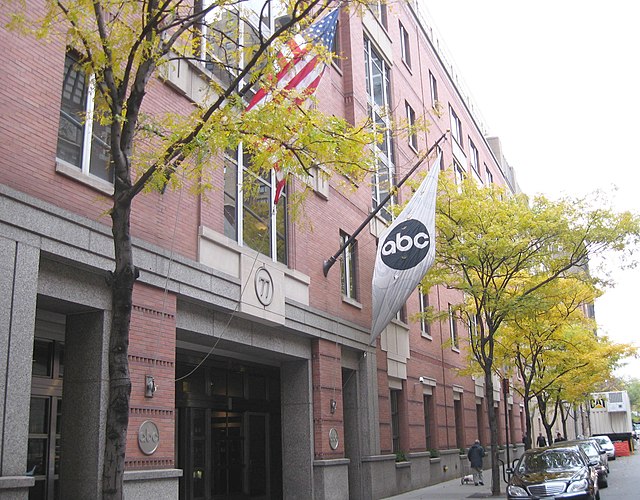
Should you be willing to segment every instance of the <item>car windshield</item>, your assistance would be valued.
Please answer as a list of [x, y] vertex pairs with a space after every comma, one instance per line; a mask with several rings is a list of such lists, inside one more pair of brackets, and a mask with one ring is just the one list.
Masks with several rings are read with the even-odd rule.
[[582, 449], [590, 458], [597, 457], [599, 456], [599, 452], [593, 444], [589, 442], [582, 442], [584, 443], [579, 443], [579, 445]]
[[595, 437], [596, 441], [601, 445], [606, 445], [611, 444], [610, 440], [608, 438], [604, 437]]
[[583, 461], [578, 453], [572, 450], [547, 450], [537, 453], [525, 454], [518, 468], [518, 472], [522, 474], [528, 474], [546, 471], [554, 471], [579, 468], [584, 465]]

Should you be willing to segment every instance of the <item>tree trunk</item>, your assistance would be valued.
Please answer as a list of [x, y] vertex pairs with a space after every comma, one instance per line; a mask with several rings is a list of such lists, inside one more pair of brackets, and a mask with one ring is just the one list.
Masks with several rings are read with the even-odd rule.
[[130, 201], [114, 195], [114, 206], [111, 215], [115, 254], [115, 270], [110, 281], [112, 296], [112, 319], [109, 346], [109, 391], [106, 426], [102, 492], [104, 500], [121, 500], [123, 496], [123, 481], [131, 386], [128, 363], [129, 332], [131, 315], [133, 286], [138, 274], [133, 264], [133, 255], [129, 228], [130, 224]]
[[491, 474], [492, 482], [491, 487], [492, 495], [496, 496], [500, 495], [500, 474], [498, 458], [498, 431], [496, 415], [496, 411], [493, 398], [493, 390], [492, 367], [488, 364], [484, 366], [485, 392], [485, 398], [487, 406], [487, 411], [489, 422], [491, 450]]
[[524, 440], [525, 450], [532, 449], [532, 436], [531, 417], [531, 413], [529, 405], [530, 397], [528, 395], [524, 397], [525, 422], [525, 438]]

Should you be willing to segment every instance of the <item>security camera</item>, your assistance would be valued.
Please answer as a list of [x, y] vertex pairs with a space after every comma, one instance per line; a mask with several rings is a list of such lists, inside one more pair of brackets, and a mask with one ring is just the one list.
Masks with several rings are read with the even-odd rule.
[[422, 384], [424, 384], [426, 382], [426, 378], [424, 376], [420, 376], [419, 378], [419, 382]]

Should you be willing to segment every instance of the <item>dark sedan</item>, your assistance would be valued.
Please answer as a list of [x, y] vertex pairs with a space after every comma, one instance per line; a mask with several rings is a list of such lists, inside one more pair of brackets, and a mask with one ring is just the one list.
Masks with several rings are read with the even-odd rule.
[[598, 474], [598, 488], [606, 488], [608, 485], [608, 479], [609, 469], [607, 453], [592, 437], [587, 439], [571, 441], [561, 443], [565, 446], [574, 444], [580, 447], [588, 457], [590, 462], [597, 462], [595, 468]]
[[517, 462], [514, 468], [507, 470], [511, 475], [507, 489], [508, 498], [513, 500], [520, 499], [548, 499], [599, 500], [600, 496], [597, 482], [598, 478], [595, 468], [596, 462], [592, 463], [582, 449], [574, 444], [563, 447], [557, 446], [550, 448], [539, 448], [527, 450]]

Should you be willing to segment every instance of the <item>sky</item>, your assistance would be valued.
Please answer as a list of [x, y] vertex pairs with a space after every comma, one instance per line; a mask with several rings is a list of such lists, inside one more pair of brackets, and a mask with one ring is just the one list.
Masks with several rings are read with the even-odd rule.
[[[500, 137], [505, 157], [515, 171], [521, 190], [530, 195], [541, 193], [551, 198], [566, 195], [576, 197], [603, 189], [617, 210], [630, 210], [640, 214], [640, 79], [640, 3], [632, 0], [611, 0], [607, 2], [588, 0], [538, 0], [534, 2], [515, 0], [418, 0], [427, 21], [440, 35], [440, 40], [480, 113], [489, 135]], [[615, 285], [596, 301], [595, 309], [599, 330], [615, 341], [640, 345], [635, 313], [638, 307], [637, 287], [640, 283], [640, 269], [614, 272]], [[615, 373], [620, 376], [640, 378], [640, 360], [631, 360]]]

